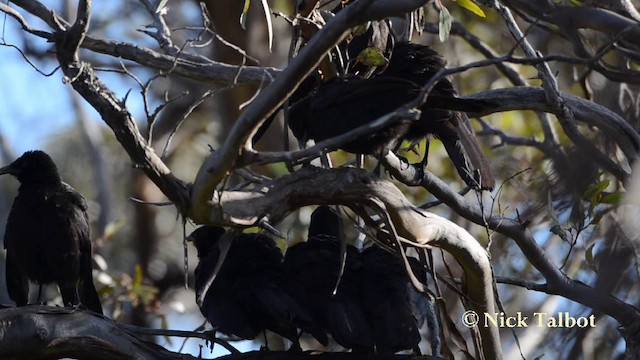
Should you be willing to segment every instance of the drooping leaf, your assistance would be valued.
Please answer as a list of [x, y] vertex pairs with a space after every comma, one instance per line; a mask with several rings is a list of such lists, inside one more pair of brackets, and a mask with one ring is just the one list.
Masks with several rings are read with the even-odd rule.
[[269, 50], [271, 53], [273, 41], [273, 26], [271, 16], [271, 11], [268, 4], [267, 0], [261, 0], [267, 26], [268, 36], [268, 42]]
[[455, 1], [462, 7], [475, 14], [480, 17], [485, 18], [486, 16], [482, 9], [476, 4], [470, 0], [453, 0]]
[[247, 16], [249, 9], [251, 1], [252, 0], [245, 0], [243, 9], [242, 13], [240, 17], [240, 22], [241, 26], [245, 31], [246, 29], [246, 24]]
[[442, 43], [446, 42], [449, 36], [452, 24], [452, 17], [447, 8], [443, 6], [440, 8], [439, 19], [439, 38]]
[[[269, 6], [267, 0], [261, 0], [262, 5], [267, 27], [268, 43], [269, 47], [269, 51], [271, 51], [273, 42], [273, 26], [271, 16], [271, 11]], [[242, 28], [246, 31], [246, 24], [249, 8], [250, 8], [251, 0], [245, 0], [242, 13], [240, 17], [240, 23]]]

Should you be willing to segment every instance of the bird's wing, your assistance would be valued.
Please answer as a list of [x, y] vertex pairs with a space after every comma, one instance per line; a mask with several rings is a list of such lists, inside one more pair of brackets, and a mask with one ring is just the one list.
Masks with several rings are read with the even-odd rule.
[[[330, 108], [335, 106], [354, 105], [361, 101], [372, 103], [371, 97], [382, 94], [396, 95], [390, 98], [382, 98], [379, 100], [387, 102], [397, 98], [398, 94], [408, 94], [417, 95], [419, 89], [413, 82], [402, 79], [391, 77], [376, 77], [362, 80], [338, 80], [328, 83], [320, 88], [315, 94], [313, 104], [313, 109], [324, 108]], [[397, 103], [392, 105], [392, 110], [405, 103], [413, 99], [404, 95]]]
[[85, 198], [71, 186], [63, 182], [64, 195], [68, 202], [73, 205], [72, 209], [67, 220], [70, 233], [78, 247], [78, 291], [81, 303], [90, 310], [101, 314], [103, 313], [102, 306], [97, 291], [93, 282], [93, 277], [92, 272], [93, 268], [92, 249], [89, 220], [87, 212], [88, 208]]

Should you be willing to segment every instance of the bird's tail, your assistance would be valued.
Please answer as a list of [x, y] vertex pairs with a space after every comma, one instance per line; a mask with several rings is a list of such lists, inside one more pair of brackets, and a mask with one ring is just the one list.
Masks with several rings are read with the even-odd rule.
[[461, 112], [452, 112], [453, 121], [458, 129], [458, 139], [453, 139], [441, 138], [447, 152], [458, 172], [467, 185], [475, 189], [486, 190], [492, 190], [495, 185], [495, 179], [492, 173], [489, 162], [483, 153], [474, 135], [467, 116]]
[[84, 269], [80, 270], [79, 290], [80, 302], [88, 309], [99, 314], [103, 314], [101, 302], [93, 282], [91, 259], [91, 257], [87, 256], [83, 264]]

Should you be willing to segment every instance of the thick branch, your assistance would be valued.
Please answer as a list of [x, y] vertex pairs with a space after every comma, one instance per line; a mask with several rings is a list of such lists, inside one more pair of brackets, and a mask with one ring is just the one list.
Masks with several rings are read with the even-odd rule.
[[[98, 79], [90, 65], [77, 61], [78, 39], [85, 29], [80, 26], [74, 26], [66, 30], [59, 29], [56, 33], [56, 54], [66, 77], [65, 81], [69, 82], [78, 93], [100, 114], [103, 119], [112, 129], [116, 137], [136, 165], [142, 168], [150, 179], [181, 209], [187, 208], [189, 201], [186, 188], [182, 182], [171, 174], [172, 173], [146, 142], [138, 130], [137, 124], [120, 99]], [[86, 27], [86, 19], [81, 22]]]
[[636, 46], [640, 46], [640, 28], [634, 20], [627, 18], [616, 13], [605, 9], [587, 6], [566, 6], [556, 5], [552, 2], [548, 1], [540, 2], [534, 2], [523, 0], [505, 0], [504, 2], [510, 6], [515, 7], [536, 18], [566, 27], [581, 29], [589, 29], [605, 33], [612, 37], [615, 37], [622, 33], [626, 33], [623, 38]]
[[[634, 162], [640, 151], [640, 135], [631, 127], [627, 121], [614, 112], [601, 105], [573, 95], [561, 92], [559, 95], [563, 103], [573, 112], [575, 120], [600, 129], [613, 141], [618, 145], [627, 158], [630, 164]], [[549, 104], [546, 99], [544, 90], [536, 87], [516, 87], [512, 88], [486, 91], [465, 97], [470, 99], [485, 100], [497, 105], [489, 111], [493, 112], [500, 112], [516, 110], [530, 110], [555, 113], [553, 105]], [[612, 170], [614, 175], [629, 176], [623, 170], [616, 166], [607, 170]]]
[[[151, 68], [173, 73], [191, 79], [227, 85], [232, 84], [260, 84], [278, 74], [279, 70], [267, 67], [245, 66], [241, 67], [213, 61], [205, 57], [187, 52], [164, 54], [145, 47], [124, 42], [97, 38], [87, 35], [80, 47], [99, 53], [122, 58]], [[69, 29], [69, 24], [56, 13], [39, 2], [34, 0], [17, 0], [12, 2], [44, 21], [53, 29], [57, 29], [59, 25]], [[7, 6], [3, 5], [0, 10], [12, 15], [20, 22], [23, 27], [27, 26], [20, 14]], [[24, 28], [31, 33], [51, 41], [51, 34], [39, 30]]]
[[27, 306], [29, 307], [12, 308], [0, 310], [0, 359], [57, 359], [67, 357], [86, 359], [107, 360], [130, 359], [195, 359], [191, 356], [173, 353], [156, 344], [141, 340], [120, 328], [119, 324], [94, 313], [70, 308], [63, 308], [43, 306]]
[[[77, 309], [46, 306], [26, 306], [0, 310], [0, 358], [10, 360], [32, 359], [55, 360], [62, 358], [71, 358], [101, 360], [127, 360], [198, 359], [190, 355], [171, 352], [154, 343], [142, 340], [132, 333], [127, 326], [90, 312]], [[309, 355], [308, 353], [287, 351], [256, 351], [223, 356], [218, 359], [233, 360], [268, 359], [302, 360], [311, 358], [321, 360], [438, 360], [442, 358], [427, 356], [370, 354], [346, 353], [342, 352]], [[157, 335], [203, 338], [200, 333], [181, 332], [169, 331], [157, 331]]]

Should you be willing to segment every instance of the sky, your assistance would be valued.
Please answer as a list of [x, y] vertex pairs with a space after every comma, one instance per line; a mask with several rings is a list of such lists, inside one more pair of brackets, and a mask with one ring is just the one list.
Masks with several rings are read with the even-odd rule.
[[[73, 120], [69, 105], [69, 93], [62, 81], [60, 71], [49, 77], [45, 77], [28, 65], [16, 49], [4, 46], [0, 50], [0, 57], [2, 61], [0, 68], [0, 109], [0, 131], [18, 155], [27, 150], [41, 147], [47, 137], [71, 125]], [[12, 43], [12, 29], [8, 27], [4, 39], [8, 43]], [[53, 66], [43, 67], [44, 72], [50, 72]]]
[[[47, 137], [60, 132], [73, 125], [74, 119], [72, 111], [70, 94], [71, 86], [62, 82], [63, 74], [59, 70], [47, 77], [39, 73], [29, 65], [16, 48], [8, 45], [12, 45], [24, 49], [23, 38], [21, 30], [14, 19], [6, 16], [0, 16], [0, 59], [0, 133], [9, 143], [17, 155], [27, 150], [45, 147]], [[122, 97], [133, 85], [123, 81], [121, 76], [102, 72], [98, 76]], [[99, 9], [100, 18], [107, 18], [119, 10], [117, 2], [99, 2], [94, 9]], [[51, 50], [52, 46], [43, 39], [27, 34], [30, 47], [40, 50]], [[104, 31], [110, 31], [105, 36], [115, 39], [124, 39], [123, 30], [118, 27], [109, 27]], [[46, 74], [51, 73], [58, 64], [51, 62], [46, 63], [36, 62], [37, 69]], [[133, 114], [139, 119], [142, 113], [141, 101], [128, 101]], [[27, 22], [32, 26], [48, 30], [47, 26], [37, 19], [26, 15]], [[94, 121], [104, 125], [94, 110], [85, 102], [87, 113]], [[147, 19], [139, 19], [142, 27]], [[131, 93], [132, 98], [140, 93], [135, 91]], [[58, 2], [50, 2], [48, 6], [55, 6]]]

